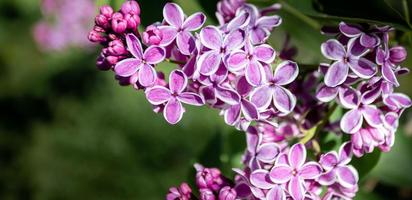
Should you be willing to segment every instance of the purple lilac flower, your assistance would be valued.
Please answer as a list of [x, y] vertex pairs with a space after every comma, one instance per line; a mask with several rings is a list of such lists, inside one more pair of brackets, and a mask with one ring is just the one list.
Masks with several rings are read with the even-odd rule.
[[193, 36], [191, 32], [197, 30], [202, 27], [207, 17], [202, 13], [199, 12], [192, 15], [185, 19], [185, 15], [182, 10], [181, 7], [174, 3], [167, 3], [164, 8], [163, 13], [164, 18], [167, 25], [161, 26], [159, 28], [163, 36], [163, 39], [159, 45], [166, 46], [176, 40], [176, 44], [182, 54], [186, 55], [190, 55], [195, 48], [195, 41]]
[[191, 188], [190, 187], [187, 183], [183, 183], [178, 187], [173, 187], [169, 189], [169, 192], [166, 197], [166, 200], [191, 200], [192, 192]]
[[128, 34], [126, 37], [126, 41], [129, 52], [133, 55], [134, 58], [125, 59], [117, 63], [114, 69], [117, 75], [124, 77], [129, 77], [138, 72], [139, 82], [140, 84], [145, 87], [153, 85], [155, 82], [157, 77], [156, 72], [153, 65], [157, 64], [161, 62], [165, 59], [165, 50], [161, 47], [156, 46], [152, 46], [148, 48], [143, 52], [142, 46], [139, 39], [133, 34]]
[[356, 170], [352, 166], [348, 166], [348, 164], [351, 160], [352, 152], [352, 148], [351, 143], [345, 143], [340, 146], [339, 153], [334, 152], [330, 152], [322, 155], [319, 161], [320, 165], [324, 168], [326, 172], [325, 172], [320, 176], [318, 181], [323, 185], [331, 185], [337, 183], [346, 188], [352, 188], [356, 186], [358, 181], [358, 174]]
[[270, 69], [266, 73], [267, 79], [267, 83], [255, 89], [250, 98], [251, 102], [255, 104], [260, 110], [265, 109], [270, 105], [273, 100], [274, 105], [280, 112], [285, 113], [290, 113], [294, 108], [296, 104], [296, 99], [294, 95], [290, 91], [283, 87], [288, 84], [295, 80], [298, 75], [298, 67], [296, 63], [291, 61], [285, 61], [279, 64], [273, 75]]
[[401, 62], [405, 59], [406, 55], [406, 50], [402, 47], [394, 47], [390, 49], [388, 49], [385, 45], [385, 49], [380, 48], [377, 50], [376, 57], [376, 63], [381, 66], [381, 72], [384, 79], [389, 82], [398, 87], [399, 83], [397, 79], [395, 74], [396, 70], [400, 68], [401, 67], [396, 64]]
[[366, 48], [373, 48], [379, 45], [381, 41], [379, 37], [375, 34], [379, 33], [379, 30], [375, 29], [365, 30], [361, 27], [355, 25], [351, 25], [344, 23], [346, 22], [341, 22], [339, 25], [339, 29], [341, 33], [350, 38], [354, 38], [359, 40], [359, 44]]
[[216, 15], [218, 19], [221, 24], [224, 24], [231, 21], [232, 19], [236, 17], [236, 14], [238, 9], [246, 4], [246, 1], [244, 0], [222, 0], [218, 2], [217, 6], [217, 10]]
[[191, 92], [185, 92], [187, 85], [188, 80], [185, 74], [180, 70], [175, 70], [171, 72], [169, 79], [169, 89], [165, 87], [161, 86], [156, 86], [149, 88], [146, 92], [146, 96], [149, 102], [154, 105], [160, 105], [166, 103], [164, 110], [164, 116], [167, 121], [171, 124], [175, 124], [179, 122], [183, 116], [184, 110], [182, 103], [190, 104], [191, 105], [200, 106], [205, 103], [203, 98], [199, 95], [195, 93]]
[[269, 179], [275, 183], [282, 184], [287, 183], [287, 189], [292, 198], [296, 200], [300, 200], [304, 199], [306, 191], [304, 184], [304, 180], [309, 180], [316, 179], [322, 173], [322, 168], [315, 162], [306, 162], [306, 148], [301, 144], [294, 144], [291, 148], [287, 157], [287, 162], [282, 161], [278, 160], [276, 165], [272, 168], [269, 174]]
[[204, 46], [210, 50], [204, 52], [199, 58], [197, 65], [201, 74], [207, 76], [209, 76], [217, 71], [219, 67], [229, 54], [229, 53], [242, 47], [243, 47], [245, 40], [245, 35], [244, 31], [240, 30], [234, 30], [228, 34], [229, 35], [224, 36], [223, 32], [216, 27], [212, 26], [207, 26], [201, 30], [200, 35], [200, 41]]
[[357, 49], [357, 47], [354, 39], [351, 39], [348, 44], [347, 51], [345, 48], [339, 41], [332, 39], [322, 44], [321, 48], [323, 55], [329, 59], [334, 60], [334, 63], [330, 67], [327, 72], [325, 76], [325, 84], [330, 87], [335, 87], [344, 83], [349, 73], [349, 69], [361, 78], [367, 79], [372, 77], [376, 72], [376, 64], [362, 57], [366, 53], [367, 53], [366, 49], [360, 53], [353, 54]]

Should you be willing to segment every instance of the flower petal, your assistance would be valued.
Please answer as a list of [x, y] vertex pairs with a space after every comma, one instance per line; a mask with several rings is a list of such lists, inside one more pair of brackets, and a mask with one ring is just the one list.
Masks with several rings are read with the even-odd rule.
[[175, 27], [169, 26], [160, 26], [158, 27], [162, 34], [162, 40], [160, 42], [160, 46], [167, 46], [172, 43], [175, 39], [177, 35], [177, 29]]
[[351, 166], [341, 166], [343, 167], [339, 167], [336, 171], [338, 181], [343, 187], [348, 188], [352, 188], [356, 186], [358, 181], [358, 174], [356, 170]]
[[349, 65], [353, 72], [361, 78], [368, 79], [375, 75], [377, 71], [377, 65], [372, 62], [364, 58], [362, 58], [358, 59], [350, 60]]
[[267, 143], [260, 145], [257, 150], [258, 152], [256, 156], [258, 160], [259, 160], [265, 163], [272, 163], [276, 160], [277, 156], [279, 153], [279, 148], [276, 143]]
[[320, 165], [315, 162], [309, 162], [305, 164], [304, 164], [300, 170], [299, 173], [301, 178], [302, 177], [304, 179], [314, 179], [318, 177], [322, 173], [322, 169]]
[[255, 45], [257, 44], [261, 44], [265, 42], [268, 38], [270, 34], [270, 31], [266, 29], [260, 28], [256, 28], [258, 29], [253, 29], [248, 33], [250, 33], [250, 37], [251, 43]]
[[274, 186], [276, 187], [271, 188], [266, 195], [266, 200], [286, 200], [286, 195], [283, 189], [279, 186]]
[[323, 84], [321, 84], [317, 90], [316, 93], [316, 98], [321, 101], [324, 102], [329, 102], [336, 98], [337, 94], [338, 94], [338, 90], [337, 88], [329, 87]]
[[140, 60], [133, 58], [128, 58], [130, 59], [125, 59], [117, 63], [115, 67], [114, 68], [115, 73], [120, 76], [123, 77], [127, 77], [131, 76], [137, 72], [140, 67], [142, 63]]
[[388, 64], [387, 62], [382, 65], [382, 75], [386, 81], [390, 82], [391, 83], [396, 86], [399, 86], [399, 83], [395, 74], [392, 68], [389, 63]]
[[240, 14], [231, 20], [227, 25], [227, 30], [234, 30], [239, 28], [243, 28], [248, 25], [250, 21], [249, 14], [250, 13], [244, 12], [241, 14]]
[[243, 114], [246, 119], [246, 120], [250, 121], [259, 119], [259, 113], [256, 106], [250, 102], [246, 100], [242, 100], [241, 103], [241, 109]]
[[345, 165], [349, 163], [351, 161], [352, 155], [352, 144], [349, 142], [344, 142], [346, 143], [342, 144], [339, 150], [339, 162], [341, 165]]
[[381, 110], [379, 110], [376, 106], [368, 105], [364, 105], [362, 108], [362, 112], [363, 116], [367, 122], [367, 123], [373, 127], [377, 127], [383, 123], [382, 119], [383, 117]]
[[338, 161], [338, 156], [335, 151], [333, 151], [322, 155], [320, 158], [319, 162], [326, 171], [328, 171], [332, 169], [338, 164], [339, 160]]
[[276, 83], [276, 85], [285, 85], [289, 84], [294, 81], [297, 77], [299, 73], [299, 69], [297, 63], [296, 63], [292, 61], [283, 61], [283, 62], [279, 64], [275, 70], [274, 75], [274, 77], [273, 77]]
[[353, 133], [357, 132], [361, 128], [363, 121], [362, 113], [357, 109], [352, 109], [344, 114], [341, 120], [340, 124], [342, 131], [344, 131], [346, 133]]
[[225, 110], [224, 117], [225, 123], [229, 125], [233, 125], [239, 122], [241, 114], [241, 105], [239, 104], [235, 105], [234, 105]]
[[342, 21], [339, 25], [339, 28], [342, 33], [348, 37], [354, 37], [358, 36], [362, 33], [360, 29], [358, 27], [349, 25], [343, 22]]
[[226, 51], [231, 52], [232, 50], [239, 49], [244, 46], [245, 40], [245, 33], [243, 30], [239, 29], [229, 33], [225, 38], [224, 41], [224, 46], [226, 47]]
[[345, 57], [346, 53], [344, 46], [337, 40], [335, 39], [330, 39], [321, 45], [321, 50], [323, 55], [327, 58], [331, 60], [341, 60]]
[[186, 31], [181, 31], [183, 32], [178, 33], [176, 38], [176, 42], [177, 46], [182, 54], [187, 55], [191, 55], [191, 53], [195, 50], [196, 46], [195, 41], [193, 36], [190, 32]]
[[275, 183], [282, 184], [287, 182], [293, 177], [292, 173], [293, 169], [289, 166], [281, 164], [277, 165], [275, 165], [271, 170], [269, 174], [271, 180]]
[[198, 61], [198, 69], [200, 69], [200, 73], [206, 76], [209, 76], [215, 73], [218, 69], [221, 62], [221, 55], [216, 51], [210, 51], [203, 54], [201, 55]]
[[280, 86], [276, 86], [273, 90], [273, 101], [276, 108], [281, 112], [286, 114], [292, 112], [296, 105], [296, 98], [289, 90], [284, 88]]
[[170, 90], [162, 86], [154, 86], [154, 87], [147, 89], [145, 93], [146, 93], [146, 97], [149, 102], [153, 105], [159, 105], [165, 103], [171, 98], [171, 95]]
[[360, 38], [360, 42], [362, 45], [363, 46], [368, 48], [372, 48], [377, 46], [377, 44], [378, 46], [380, 41], [379, 38], [377, 36], [373, 35], [366, 34], [362, 34]]
[[164, 6], [163, 13], [164, 19], [165, 19], [167, 23], [177, 28], [181, 28], [183, 24], [184, 18], [184, 14], [180, 6], [174, 3], [168, 3]]
[[174, 93], [179, 94], [183, 92], [187, 85], [188, 80], [187, 79], [186, 75], [180, 70], [173, 70], [169, 76], [169, 87], [172, 93]]
[[217, 99], [216, 98], [215, 89], [210, 86], [205, 86], [207, 87], [201, 87], [200, 89], [200, 93], [203, 97], [207, 103], [212, 104], [212, 105], [216, 103]]
[[223, 101], [224, 102], [230, 105], [234, 105], [239, 104], [240, 100], [240, 96], [236, 91], [229, 89], [228, 89], [221, 87], [217, 87], [216, 90], [216, 97]]
[[184, 109], [180, 101], [174, 98], [173, 98], [169, 100], [164, 109], [164, 116], [167, 122], [171, 124], [175, 124], [179, 122], [181, 119], [183, 115]]
[[223, 45], [223, 35], [220, 30], [213, 26], [207, 26], [200, 31], [200, 40], [203, 45], [210, 49], [220, 50], [220, 49]]
[[183, 29], [187, 30], [188, 31], [193, 31], [197, 30], [202, 27], [206, 20], [206, 16], [202, 13], [201, 12], [197, 12], [188, 17], [185, 21], [183, 25]]
[[145, 52], [143, 56], [143, 57], [147, 64], [157, 64], [161, 62], [165, 59], [166, 53], [164, 48], [156, 46], [150, 46]]
[[302, 167], [306, 160], [306, 149], [304, 145], [300, 143], [296, 143], [298, 144], [293, 145], [290, 150], [288, 156], [288, 161], [291, 167], [297, 169], [301, 168]]
[[259, 62], [255, 61], [251, 61], [246, 67], [246, 69], [245, 73], [247, 81], [253, 86], [257, 86], [261, 84], [265, 79], [264, 71], [263, 67]]
[[340, 102], [343, 106], [344, 107], [348, 109], [352, 109], [357, 108], [360, 102], [360, 99], [359, 92], [350, 87], [343, 87], [345, 88], [340, 88], [339, 94], [339, 98]]
[[251, 175], [250, 176], [250, 181], [252, 185], [261, 189], [269, 189], [273, 187], [274, 185], [271, 181], [269, 177], [269, 172], [265, 170], [261, 169], [259, 169], [254, 171], [253, 171]]
[[330, 87], [335, 87], [344, 83], [348, 75], [349, 70], [349, 66], [346, 64], [340, 61], [337, 61], [331, 65], [325, 75], [325, 84]]
[[143, 86], [145, 87], [152, 86], [155, 82], [157, 78], [157, 75], [155, 69], [150, 65], [145, 64], [143, 65], [142, 65], [138, 73], [139, 77], [139, 83]]
[[238, 51], [236, 52], [232, 52], [234, 53], [230, 54], [226, 62], [227, 66], [228, 69], [232, 72], [237, 72], [241, 70], [248, 64], [248, 60], [246, 58], [246, 53], [242, 51]]
[[200, 106], [205, 104], [205, 100], [199, 95], [195, 93], [189, 92], [183, 92], [176, 98], [180, 101], [186, 104], [197, 106]]
[[271, 15], [273, 16], [264, 16], [260, 17], [256, 23], [257, 23], [259, 27], [265, 28], [269, 30], [270, 30], [274, 27], [279, 26], [281, 24], [282, 20], [279, 16], [275, 15]]
[[250, 98], [251, 102], [256, 105], [259, 110], [263, 110], [267, 108], [270, 104], [272, 99], [273, 90], [268, 86], [266, 86], [264, 85], [257, 88], [251, 93]]
[[263, 44], [256, 47], [255, 47], [254, 51], [254, 55], [256, 58], [258, 60], [265, 63], [269, 64], [273, 62], [275, 58], [276, 54], [275, 50], [270, 46], [266, 44]]
[[288, 186], [288, 190], [291, 196], [294, 200], [303, 200], [306, 192], [304, 188], [304, 184], [303, 180], [302, 180], [298, 177], [293, 177], [289, 183]]
[[143, 52], [142, 46], [140, 40], [133, 34], [128, 34], [126, 37], [126, 42], [128, 49], [129, 52], [136, 58], [142, 58]]
[[323, 174], [320, 177], [319, 175], [318, 181], [320, 184], [328, 186], [333, 184], [334, 182], [335, 184], [336, 178], [336, 174], [335, 170], [332, 170], [328, 172]]

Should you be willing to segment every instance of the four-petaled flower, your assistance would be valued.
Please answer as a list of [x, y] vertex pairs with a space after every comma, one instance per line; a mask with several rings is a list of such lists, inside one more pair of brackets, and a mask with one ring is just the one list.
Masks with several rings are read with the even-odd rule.
[[274, 61], [276, 54], [275, 50], [271, 46], [264, 44], [257, 46], [253, 46], [250, 42], [246, 42], [245, 51], [235, 51], [231, 53], [227, 60], [228, 69], [235, 73], [244, 70], [245, 75], [247, 80], [251, 85], [256, 86], [262, 84], [266, 80], [264, 68], [262, 64], [270, 65]]
[[152, 86], [155, 82], [157, 78], [157, 75], [153, 65], [162, 62], [165, 58], [165, 52], [164, 48], [156, 46], [151, 46], [143, 52], [142, 46], [140, 40], [133, 34], [128, 34], [126, 37], [127, 46], [129, 51], [133, 56], [132, 58], [125, 59], [117, 63], [114, 69], [117, 75], [124, 77], [129, 77], [133, 75], [138, 71], [138, 80], [141, 85], [145, 87]]
[[322, 185], [331, 185], [337, 182], [342, 186], [346, 188], [351, 188], [356, 187], [358, 180], [358, 174], [356, 170], [352, 166], [348, 166], [349, 162], [351, 161], [352, 151], [351, 143], [347, 142], [340, 147], [338, 154], [334, 151], [322, 155], [319, 161], [320, 165], [324, 168], [326, 172], [321, 175], [318, 180]]
[[160, 105], [166, 103], [163, 113], [166, 120], [171, 124], [175, 124], [180, 121], [184, 112], [184, 109], [181, 102], [192, 105], [199, 106], [203, 105], [205, 103], [203, 98], [199, 95], [195, 93], [189, 92], [185, 92], [187, 85], [187, 78], [185, 74], [180, 70], [175, 70], [171, 72], [169, 79], [169, 89], [165, 87], [161, 86], [155, 86], [146, 90], [146, 96], [149, 102], [154, 105]]
[[267, 83], [259, 87], [252, 93], [250, 98], [252, 103], [253, 103], [261, 110], [265, 110], [271, 103], [273, 98], [274, 105], [281, 113], [290, 113], [294, 108], [296, 104], [296, 97], [287, 89], [282, 86], [289, 84], [298, 77], [298, 67], [296, 63], [291, 61], [285, 61], [279, 64], [274, 73], [268, 68], [266, 74], [268, 80]]
[[358, 77], [366, 79], [370, 78], [376, 74], [376, 64], [362, 57], [368, 50], [364, 48], [363, 52], [357, 52], [359, 48], [355, 44], [356, 38], [349, 40], [347, 50], [345, 48], [338, 40], [331, 39], [321, 45], [321, 50], [323, 55], [327, 58], [335, 61], [329, 68], [325, 76], [325, 84], [330, 87], [335, 87], [344, 83], [349, 73], [350, 68]]
[[[278, 159], [275, 165], [271, 170], [269, 174], [269, 179], [275, 183], [281, 184], [288, 183], [288, 191], [291, 197], [295, 200], [303, 200], [307, 191], [305, 185], [305, 180], [311, 180], [315, 179], [322, 173], [322, 169], [320, 165], [315, 162], [309, 162], [305, 163], [306, 159], [306, 147], [302, 144], [299, 143], [292, 146], [287, 157], [287, 160], [284, 159]], [[282, 156], [278, 157], [282, 158]]]
[[207, 26], [201, 30], [200, 35], [200, 40], [201, 44], [211, 50], [205, 52], [199, 58], [197, 65], [198, 69], [202, 75], [209, 76], [213, 74], [217, 71], [219, 67], [226, 59], [229, 54], [235, 50], [239, 49], [244, 46], [245, 38], [245, 31], [238, 29], [232, 31], [225, 36], [223, 32], [214, 26]]
[[186, 19], [185, 20], [185, 15], [180, 6], [174, 3], [167, 3], [164, 8], [163, 13], [164, 18], [168, 25], [158, 27], [162, 34], [163, 38], [160, 44], [162, 46], [166, 46], [172, 43], [176, 38], [176, 44], [182, 54], [190, 55], [195, 48], [195, 41], [191, 31], [195, 31], [202, 27], [206, 20], [206, 16], [202, 13], [198, 12], [193, 14]]
[[364, 118], [369, 125], [376, 128], [383, 124], [382, 119], [383, 115], [380, 109], [379, 109], [374, 105], [369, 105], [373, 102], [367, 98], [362, 98], [360, 92], [355, 90], [349, 86], [340, 88], [339, 96], [340, 102], [344, 108], [351, 109], [351, 110], [345, 113], [342, 118], [340, 124], [342, 130], [346, 133], [355, 133], [361, 129], [363, 122]]

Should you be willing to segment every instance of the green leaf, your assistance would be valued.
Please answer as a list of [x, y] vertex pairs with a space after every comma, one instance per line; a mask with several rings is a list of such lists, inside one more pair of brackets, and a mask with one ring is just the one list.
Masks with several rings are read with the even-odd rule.
[[350, 164], [354, 166], [358, 171], [359, 175], [359, 180], [361, 180], [372, 171], [379, 161], [381, 155], [381, 151], [379, 149], [375, 149], [372, 153], [368, 154], [366, 154], [362, 157], [361, 158], [353, 157], [351, 162]]
[[98, 8], [104, 5], [110, 5], [110, 0], [96, 0], [96, 4]]

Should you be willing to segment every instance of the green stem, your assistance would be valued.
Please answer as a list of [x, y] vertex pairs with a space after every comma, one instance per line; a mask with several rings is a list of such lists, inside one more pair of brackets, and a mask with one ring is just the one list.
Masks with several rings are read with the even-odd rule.
[[179, 61], [169, 59], [165, 59], [165, 61], [171, 63], [175, 64], [184, 65], [187, 63]]

